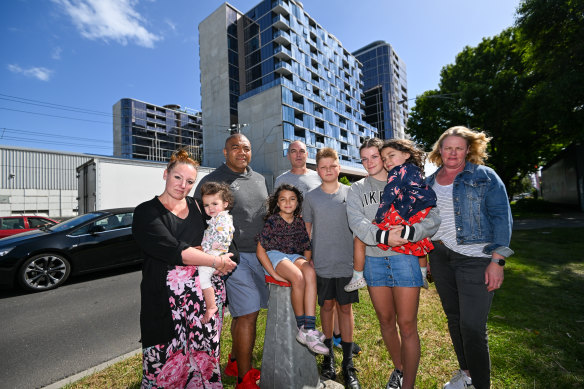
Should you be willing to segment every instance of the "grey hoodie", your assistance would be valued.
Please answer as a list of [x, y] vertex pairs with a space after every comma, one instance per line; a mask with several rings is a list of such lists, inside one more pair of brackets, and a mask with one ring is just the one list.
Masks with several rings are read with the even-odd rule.
[[243, 174], [232, 171], [225, 163], [202, 179], [198, 185], [193, 196], [198, 199], [201, 199], [200, 189], [203, 183], [208, 181], [223, 182], [230, 186], [230, 188], [235, 198], [233, 208], [230, 213], [233, 217], [234, 226], [235, 228], [234, 239], [240, 252], [256, 252], [256, 237], [261, 231], [263, 227], [266, 210], [265, 206], [268, 195], [267, 187], [265, 177], [254, 171], [248, 166]]
[[[379, 229], [376, 225], [372, 224], [379, 206], [382, 193], [387, 182], [378, 180], [371, 177], [367, 177], [351, 185], [347, 198], [347, 213], [349, 226], [355, 236], [361, 240], [367, 245], [366, 252], [366, 256], [381, 257], [400, 254], [390, 249], [388, 250], [383, 250], [377, 247], [378, 242], [376, 236]], [[433, 236], [438, 229], [440, 224], [440, 218], [438, 210], [434, 206], [425, 219], [415, 224], [415, 230], [412, 241], [417, 241], [427, 237]]]

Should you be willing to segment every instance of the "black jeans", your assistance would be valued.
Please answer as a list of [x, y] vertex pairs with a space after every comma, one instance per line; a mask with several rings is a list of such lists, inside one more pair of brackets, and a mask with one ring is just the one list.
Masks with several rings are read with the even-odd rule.
[[454, 252], [438, 241], [433, 241], [435, 249], [430, 252], [430, 268], [444, 310], [448, 320], [449, 331], [456, 355], [461, 369], [470, 371], [473, 385], [478, 389], [490, 388], [490, 361], [487, 330], [486, 325], [494, 293], [488, 292], [485, 283], [485, 271], [490, 262], [490, 258], [471, 257]]

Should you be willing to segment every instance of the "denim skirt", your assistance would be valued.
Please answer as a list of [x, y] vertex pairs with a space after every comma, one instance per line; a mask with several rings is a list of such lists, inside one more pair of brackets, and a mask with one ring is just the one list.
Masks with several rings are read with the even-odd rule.
[[[304, 255], [296, 254], [288, 254], [275, 250], [270, 250], [266, 252], [266, 253], [275, 271], [277, 266], [280, 262], [284, 260], [288, 260], [293, 263], [300, 258], [305, 259]], [[265, 274], [268, 275], [270, 274], [264, 269]]]
[[423, 281], [418, 258], [417, 256], [405, 254], [399, 254], [385, 257], [376, 257], [366, 256], [364, 271], [364, 277], [368, 286], [373, 287], [381, 286], [392, 287], [422, 287]]

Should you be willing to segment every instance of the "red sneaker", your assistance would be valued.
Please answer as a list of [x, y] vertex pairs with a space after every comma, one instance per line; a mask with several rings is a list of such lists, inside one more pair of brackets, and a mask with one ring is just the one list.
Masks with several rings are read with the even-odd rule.
[[237, 384], [236, 389], [257, 389], [261, 388], [257, 385], [257, 382], [260, 378], [260, 371], [256, 369], [252, 368], [247, 372], [243, 378], [243, 380], [241, 383]]
[[227, 365], [224, 371], [224, 374], [228, 376], [237, 377], [238, 375], [237, 361], [235, 360], [232, 361], [231, 356], [231, 354], [229, 354]]

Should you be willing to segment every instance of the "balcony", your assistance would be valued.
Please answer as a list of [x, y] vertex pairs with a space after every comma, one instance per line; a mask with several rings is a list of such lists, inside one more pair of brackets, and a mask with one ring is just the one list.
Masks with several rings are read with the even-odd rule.
[[278, 43], [284, 45], [288, 45], [291, 43], [290, 39], [290, 35], [286, 32], [282, 30], [278, 30], [273, 36], [273, 40]]
[[288, 16], [290, 12], [289, 10], [289, 6], [287, 2], [280, 0], [276, 1], [272, 1], [272, 11], [278, 14], [285, 15], [283, 16]]
[[283, 75], [291, 75], [292, 73], [292, 66], [289, 64], [285, 62], [279, 62], [275, 64], [275, 71], [280, 74]]
[[292, 55], [291, 50], [288, 49], [283, 46], [278, 46], [274, 51], [274, 56], [279, 59], [282, 60], [288, 60], [292, 59]]
[[272, 20], [272, 22], [273, 26], [279, 29], [283, 29], [287, 30], [289, 28], [290, 20], [285, 17], [281, 15], [276, 15]]

